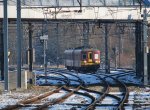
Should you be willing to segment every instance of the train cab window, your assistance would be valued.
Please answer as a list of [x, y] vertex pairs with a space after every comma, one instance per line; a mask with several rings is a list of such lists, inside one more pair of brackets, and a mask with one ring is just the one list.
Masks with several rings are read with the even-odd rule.
[[86, 58], [86, 54], [82, 54], [82, 59], [85, 60]]
[[99, 59], [99, 54], [95, 54], [94, 58], [97, 59]]

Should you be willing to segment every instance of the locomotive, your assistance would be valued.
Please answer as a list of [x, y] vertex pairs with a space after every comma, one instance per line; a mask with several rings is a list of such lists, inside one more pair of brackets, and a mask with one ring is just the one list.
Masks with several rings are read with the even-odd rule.
[[77, 48], [75, 49], [71, 49], [65, 50], [64, 55], [64, 57], [65, 61], [64, 59], [65, 67], [69, 70], [75, 70], [79, 72], [96, 72], [97, 70], [100, 66], [100, 51], [98, 49], [86, 48]]

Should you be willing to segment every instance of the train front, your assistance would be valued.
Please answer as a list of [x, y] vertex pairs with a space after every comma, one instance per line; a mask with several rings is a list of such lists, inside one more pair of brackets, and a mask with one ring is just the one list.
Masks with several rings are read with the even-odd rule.
[[95, 49], [86, 49], [88, 50], [83, 50], [81, 53], [81, 66], [83, 71], [88, 71], [92, 72], [93, 70], [93, 72], [97, 71], [97, 70], [100, 66], [100, 51]]

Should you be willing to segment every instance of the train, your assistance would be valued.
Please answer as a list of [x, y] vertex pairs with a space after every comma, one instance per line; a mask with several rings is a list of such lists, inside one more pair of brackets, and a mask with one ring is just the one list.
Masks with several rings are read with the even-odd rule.
[[77, 48], [73, 49], [68, 49], [64, 51], [64, 59], [65, 67], [69, 70], [74, 70], [80, 72], [96, 72], [100, 66], [100, 50], [91, 48]]

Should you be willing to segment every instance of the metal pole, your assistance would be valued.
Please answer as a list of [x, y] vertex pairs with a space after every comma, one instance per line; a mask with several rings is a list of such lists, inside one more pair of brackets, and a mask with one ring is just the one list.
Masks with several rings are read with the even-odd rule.
[[0, 71], [1, 75], [0, 73], [1, 79], [0, 80], [4, 80], [4, 49], [3, 36], [3, 25], [1, 21], [0, 24], [0, 69], [1, 73]]
[[83, 43], [84, 47], [88, 47], [89, 45], [89, 23], [85, 22], [87, 23], [83, 23]]
[[59, 62], [58, 64], [59, 58], [59, 38], [57, 37], [59, 37], [58, 33], [59, 35], [58, 30], [58, 22], [56, 27], [57, 39], [57, 69], [59, 66]]
[[120, 27], [119, 30], [119, 69], [121, 66], [121, 36]]
[[115, 50], [115, 68], [117, 71], [117, 52]]
[[80, 12], [82, 12], [82, 0], [80, 0]]
[[88, 21], [86, 24], [87, 28], [86, 32], [87, 42], [87, 47], [89, 47], [89, 25], [90, 25]]
[[117, 71], [117, 52], [116, 48], [117, 50], [116, 45], [113, 49], [114, 54], [115, 58], [115, 68]]
[[22, 40], [21, 31], [21, 4], [20, 0], [17, 0], [17, 88], [21, 88], [21, 38]]
[[86, 47], [86, 26], [85, 25], [87, 24], [83, 23], [83, 46]]
[[44, 38], [44, 67], [45, 79], [45, 83], [47, 83], [47, 70], [46, 57], [46, 40]]
[[147, 15], [147, 11], [146, 7], [144, 11], [143, 14], [144, 12], [143, 25], [143, 32], [144, 40], [143, 38], [144, 42], [143, 40], [144, 55], [144, 84], [147, 85], [148, 85], [148, 78], [147, 65], [147, 54], [148, 52], [147, 41], [148, 43], [147, 38], [147, 30], [148, 32], [147, 26], [148, 23], [147, 20], [148, 13]]
[[109, 68], [109, 61], [108, 48], [109, 47], [108, 44], [108, 26], [109, 25], [105, 24], [105, 67], [106, 73], [110, 73]]
[[32, 41], [32, 25], [33, 24], [29, 23], [29, 51], [28, 49], [29, 55], [29, 59], [28, 57], [29, 61], [29, 66], [30, 78], [29, 83], [32, 84], [33, 84], [32, 77], [32, 68], [33, 58], [33, 54]]
[[[43, 46], [44, 44], [44, 69], [45, 79], [45, 83], [47, 83], [47, 67], [46, 54], [47, 43], [46, 39], [42, 39], [44, 40]], [[45, 33], [46, 34], [48, 35], [48, 31], [47, 22], [48, 24], [47, 19], [48, 9], [44, 10], [44, 11], [43, 15], [44, 13], [45, 26], [44, 24], [45, 28], [44, 29], [46, 30]]]
[[8, 90], [8, 18], [7, 13], [8, 15], [7, 10], [7, 0], [4, 0], [4, 20], [3, 24], [4, 28], [4, 33], [3, 31], [4, 35], [3, 39], [4, 37], [3, 41], [4, 39], [4, 73], [5, 87], [4, 86], [5, 90]]
[[32, 25], [33, 24], [29, 23], [29, 72], [32, 72], [32, 67], [33, 59], [33, 55], [32, 42]]

